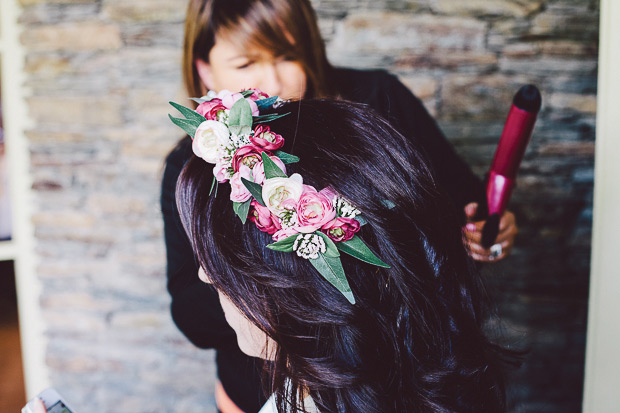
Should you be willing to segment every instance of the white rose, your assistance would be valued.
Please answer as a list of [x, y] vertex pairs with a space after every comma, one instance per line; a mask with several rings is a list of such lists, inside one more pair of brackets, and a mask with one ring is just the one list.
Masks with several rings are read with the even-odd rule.
[[194, 154], [209, 163], [215, 164], [217, 160], [218, 151], [220, 144], [224, 146], [227, 144], [230, 134], [227, 126], [220, 122], [212, 120], [207, 120], [200, 124], [195, 133], [192, 146]]
[[277, 216], [282, 212], [288, 209], [290, 210], [294, 209], [303, 191], [303, 185], [299, 175], [295, 174], [289, 178], [273, 178], [265, 180], [262, 189], [262, 197], [266, 206], [271, 212]]

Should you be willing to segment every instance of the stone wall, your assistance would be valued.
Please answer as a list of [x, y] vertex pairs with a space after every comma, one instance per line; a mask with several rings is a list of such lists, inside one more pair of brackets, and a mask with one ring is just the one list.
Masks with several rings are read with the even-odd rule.
[[511, 376], [510, 401], [512, 411], [580, 412], [583, 378], [591, 228], [598, 41], [598, 2], [586, 0], [529, 0], [525, 1], [421, 0], [417, 1], [362, 1], [350, 2], [328, 1], [317, 1], [333, 63], [360, 67], [382, 67], [392, 71], [422, 99], [459, 152], [479, 175], [483, 177], [491, 162], [512, 97], [521, 84], [532, 83], [539, 87], [543, 96], [543, 104], [532, 140], [525, 157], [510, 207], [515, 213], [520, 230], [512, 256], [501, 263], [485, 266], [484, 271], [494, 296], [508, 341], [517, 348], [529, 349], [522, 367]]
[[[195, 350], [175, 328], [169, 317], [161, 220], [158, 198], [163, 158], [180, 135], [167, 119], [168, 101], [181, 98], [180, 60], [185, 0], [23, 0], [21, 44], [26, 48], [27, 96], [31, 120], [26, 134], [30, 144], [38, 275], [44, 286], [41, 301], [49, 340], [46, 352], [53, 384], [82, 411], [123, 412], [172, 411], [213, 411], [213, 373], [212, 352]], [[579, 412], [583, 374], [592, 200], [598, 18], [597, 0], [314, 0], [331, 59], [337, 65], [386, 68], [398, 75], [425, 103], [456, 148], [478, 174], [484, 174], [492, 158], [512, 96], [522, 83], [536, 83], [543, 93], [543, 108], [510, 206], [517, 216], [520, 230], [512, 256], [501, 264], [489, 265], [484, 270], [494, 292], [509, 342], [530, 350], [521, 369], [512, 375], [511, 411]]]

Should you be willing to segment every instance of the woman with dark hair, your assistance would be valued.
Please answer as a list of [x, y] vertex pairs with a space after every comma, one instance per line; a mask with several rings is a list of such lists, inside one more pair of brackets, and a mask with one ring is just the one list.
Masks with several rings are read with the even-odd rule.
[[[484, 202], [485, 195], [480, 181], [456, 154], [420, 101], [394, 76], [382, 70], [365, 71], [332, 67], [326, 59], [325, 48], [319, 31], [315, 14], [308, 0], [190, 0], [186, 17], [183, 59], [183, 77], [189, 97], [203, 96], [207, 91], [236, 90], [257, 87], [271, 95], [278, 95], [285, 99], [318, 98], [332, 97], [367, 104], [375, 110], [410, 141], [415, 141], [425, 154], [440, 186], [460, 212], [461, 223], [465, 225], [465, 216], [472, 220], [478, 202]], [[171, 310], [175, 324], [199, 348], [216, 348], [219, 383], [216, 392], [219, 407], [223, 412], [256, 411], [263, 401], [258, 384], [256, 361], [242, 355], [234, 342], [234, 335], [225, 320], [214, 290], [197, 279], [198, 268], [193, 260], [190, 245], [179, 221], [175, 203], [175, 186], [181, 169], [191, 155], [191, 141], [187, 136], [168, 157], [162, 184], [162, 205], [167, 253], [168, 289], [172, 297]], [[481, 222], [469, 222], [464, 232], [469, 254], [478, 261], [500, 260], [510, 252], [516, 231], [514, 216], [508, 212], [502, 219], [501, 230], [496, 242], [503, 252], [496, 256], [480, 245]]]
[[[501, 360], [506, 351], [490, 342], [480, 328], [485, 318], [486, 300], [481, 280], [463, 244], [459, 213], [438, 186], [419, 147], [404, 137], [366, 105], [334, 101], [307, 100], [282, 104], [275, 113], [288, 115], [269, 122], [269, 129], [256, 129], [251, 140], [254, 151], [264, 150], [255, 137], [266, 137], [269, 142], [285, 140], [280, 150], [298, 157], [300, 162], [285, 165], [287, 178], [270, 178], [267, 155], [237, 150], [223, 176], [216, 172], [217, 181], [230, 180], [231, 185], [219, 185], [218, 195], [211, 194], [214, 166], [193, 155], [182, 171], [177, 186], [177, 204], [201, 268], [201, 278], [215, 286], [227, 317], [244, 352], [267, 359], [267, 387], [275, 393], [270, 403], [280, 412], [314, 411], [347, 412], [444, 412], [449, 411], [502, 412], [505, 408]], [[344, 230], [332, 233], [334, 213], [308, 231], [302, 194], [293, 210], [297, 214], [290, 227], [285, 226], [284, 213], [263, 215], [264, 210], [277, 211], [275, 201], [285, 203], [292, 195], [270, 190], [278, 179], [303, 178], [304, 193], [321, 194], [327, 188], [336, 210], [337, 198], [362, 215], [348, 220], [359, 222], [354, 232], [379, 260], [373, 265], [342, 252], [340, 259], [353, 299], [334, 285], [296, 245], [297, 254], [264, 248], [273, 241], [293, 238], [318, 228], [340, 247]], [[241, 196], [234, 180], [245, 173], [249, 181], [261, 182], [262, 190]], [[250, 222], [243, 224], [231, 206], [231, 200], [251, 203]]]

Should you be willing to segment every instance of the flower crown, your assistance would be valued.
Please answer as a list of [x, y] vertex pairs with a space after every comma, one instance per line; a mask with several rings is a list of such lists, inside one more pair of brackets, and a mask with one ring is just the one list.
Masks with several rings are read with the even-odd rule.
[[385, 268], [390, 267], [378, 258], [356, 234], [366, 222], [358, 210], [328, 187], [318, 191], [314, 187], [304, 184], [301, 176], [297, 173], [287, 176], [285, 165], [298, 162], [299, 158], [280, 150], [284, 143], [284, 138], [264, 124], [290, 113], [260, 115], [261, 110], [273, 107], [281, 102], [276, 96], [270, 97], [256, 88], [235, 93], [224, 90], [217, 94], [210, 92], [204, 98], [194, 99], [199, 105], [195, 110], [170, 102], [185, 118], [176, 118], [169, 115], [170, 119], [192, 137], [192, 148], [195, 155], [214, 165], [214, 177], [210, 192], [217, 196], [217, 185], [230, 181], [233, 209], [245, 225], [248, 218], [255, 223], [258, 229], [271, 235], [275, 242], [265, 247], [284, 252], [295, 252], [298, 256], [309, 260], [322, 276], [334, 286], [354, 305], [355, 300], [345, 275], [340, 258], [340, 252], [346, 253], [362, 261]]

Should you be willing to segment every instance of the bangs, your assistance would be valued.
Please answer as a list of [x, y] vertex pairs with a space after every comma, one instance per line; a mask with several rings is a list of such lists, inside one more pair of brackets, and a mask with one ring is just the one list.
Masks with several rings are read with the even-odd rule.
[[215, 44], [217, 38], [224, 38], [240, 49], [259, 58], [286, 58], [300, 63], [307, 77], [308, 83], [305, 97], [328, 97], [334, 92], [328, 75], [332, 69], [326, 58], [324, 44], [316, 20], [316, 16], [308, 0], [191, 0], [187, 11], [184, 42], [183, 71], [184, 80], [189, 96], [200, 96], [207, 92], [197, 72], [195, 64], [196, 58], [209, 63], [209, 53]]
[[253, 51], [260, 56], [280, 57], [284, 56], [298, 60], [303, 60], [302, 48], [303, 39], [299, 38], [301, 33], [288, 30], [297, 26], [289, 23], [295, 20], [291, 9], [286, 1], [276, 1], [274, 2], [254, 2], [248, 6], [247, 10], [237, 9], [229, 14], [231, 4], [224, 5], [219, 11], [225, 13], [216, 13], [223, 18], [219, 23], [216, 32], [218, 37], [224, 38], [242, 50]]

